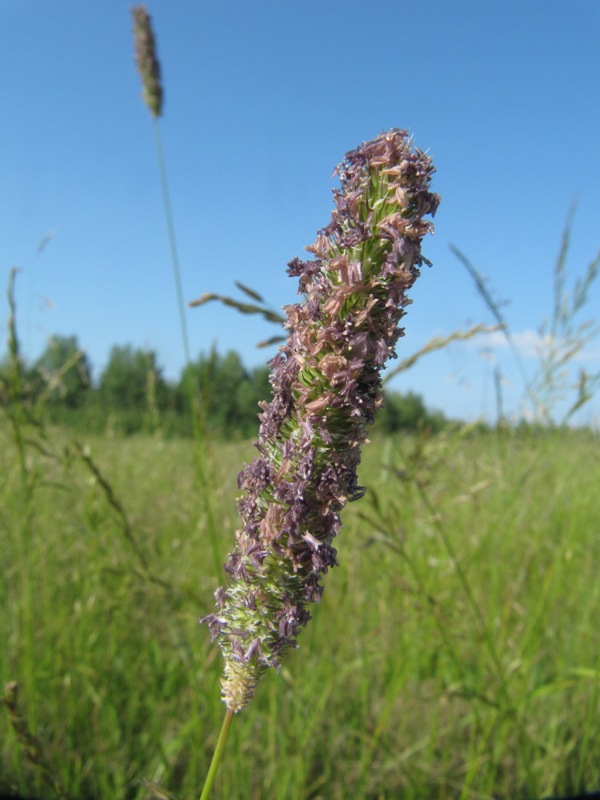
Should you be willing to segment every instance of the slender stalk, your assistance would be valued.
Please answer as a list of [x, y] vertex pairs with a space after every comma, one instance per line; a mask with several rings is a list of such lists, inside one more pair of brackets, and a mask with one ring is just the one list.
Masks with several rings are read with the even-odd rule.
[[[195, 463], [199, 487], [205, 489], [211, 478], [206, 461], [206, 445], [204, 409], [193, 372], [189, 336], [185, 313], [185, 306], [172, 210], [168, 188], [166, 167], [159, 122], [163, 109], [163, 93], [160, 64], [157, 53], [155, 38], [150, 17], [144, 5], [137, 5], [131, 9], [134, 22], [135, 60], [142, 82], [142, 98], [152, 116], [163, 203], [167, 227], [185, 363], [184, 382], [189, 404], [195, 443]], [[216, 575], [221, 573], [221, 557], [215, 523], [215, 516], [209, 500], [209, 492], [203, 490], [201, 494], [203, 499]]]
[[226, 712], [219, 736], [203, 789], [201, 794], [199, 800], [208, 800], [209, 795], [213, 785], [221, 760], [227, 738], [234, 714], [232, 710], [228, 708]]
[[185, 315], [185, 306], [182, 287], [181, 274], [171, 205], [168, 187], [164, 154], [160, 130], [159, 119], [153, 118], [154, 130], [163, 201], [167, 226], [173, 271], [177, 297], [178, 309], [185, 360], [188, 367], [191, 362], [191, 357], [188, 330]]
[[[160, 131], [159, 118], [153, 117], [157, 157], [163, 202], [167, 227], [180, 324], [185, 363], [187, 370], [185, 381], [191, 413], [194, 437], [199, 449], [203, 438], [203, 427], [202, 407], [199, 393], [193, 376], [190, 369], [192, 363], [188, 329], [185, 314], [185, 306], [174, 224], [167, 179], [166, 166]], [[205, 477], [199, 457], [197, 467], [201, 473], [200, 477]], [[220, 562], [218, 561], [218, 570], [220, 573]]]

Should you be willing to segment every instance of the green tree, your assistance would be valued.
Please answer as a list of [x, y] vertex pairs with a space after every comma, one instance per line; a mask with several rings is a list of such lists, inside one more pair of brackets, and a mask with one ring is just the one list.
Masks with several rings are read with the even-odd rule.
[[195, 362], [187, 366], [182, 375], [178, 386], [179, 408], [185, 408], [185, 399], [189, 380], [199, 396], [199, 401], [208, 429], [215, 433], [228, 434], [235, 428], [238, 415], [237, 397], [240, 386], [248, 380], [248, 374], [238, 354], [233, 351], [228, 352], [223, 358], [214, 346], [208, 355], [201, 354]]
[[440, 430], [446, 423], [445, 417], [439, 412], [432, 412], [428, 410], [421, 396], [413, 392], [403, 394], [398, 392], [386, 392], [383, 406], [380, 410], [377, 425], [387, 433], [394, 433], [401, 430], [416, 430], [423, 426], [429, 427], [434, 431]]
[[169, 387], [164, 379], [154, 351], [135, 348], [125, 345], [112, 347], [108, 362], [100, 377], [98, 388], [98, 398], [104, 411], [116, 415], [120, 428], [128, 434], [144, 429], [154, 430], [158, 427], [160, 414], [169, 404]]
[[101, 374], [98, 389], [103, 402], [107, 403], [111, 408], [121, 409], [142, 409], [147, 405], [148, 389], [152, 383], [158, 383], [162, 380], [161, 371], [157, 363], [156, 354], [152, 351], [145, 351], [141, 349], [135, 349], [129, 345], [121, 346], [116, 345], [112, 347], [107, 365]]
[[208, 354], [201, 354], [198, 359], [184, 370], [177, 388], [177, 411], [187, 416], [187, 401], [188, 381], [191, 381], [198, 398], [208, 431], [214, 434], [227, 437], [240, 436], [248, 437], [255, 436], [258, 430], [258, 401], [270, 399], [271, 389], [268, 379], [268, 370], [265, 366], [249, 371], [244, 365], [238, 353], [234, 351], [230, 351], [222, 357], [214, 346]]
[[59, 404], [71, 409], [78, 408], [82, 406], [92, 385], [91, 367], [88, 357], [80, 347], [76, 336], [63, 336], [55, 335], [50, 338], [46, 348], [40, 357], [35, 363], [31, 374], [36, 394], [41, 395], [46, 394], [49, 401], [53, 404]]

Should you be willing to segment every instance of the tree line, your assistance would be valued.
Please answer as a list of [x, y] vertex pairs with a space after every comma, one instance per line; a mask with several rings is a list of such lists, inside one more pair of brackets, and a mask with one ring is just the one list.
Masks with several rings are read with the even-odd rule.
[[[155, 351], [124, 345], [113, 345], [107, 363], [97, 380], [93, 381], [91, 361], [79, 345], [76, 336], [58, 336], [52, 336], [42, 354], [32, 365], [20, 364], [20, 402], [43, 405], [51, 422], [94, 433], [113, 432], [123, 434], [160, 431], [168, 435], [191, 435], [193, 431], [193, 412], [211, 434], [224, 438], [251, 438], [257, 434], [258, 403], [271, 397], [268, 368], [264, 366], [248, 369], [234, 350], [222, 355], [213, 347], [208, 354], [202, 354], [184, 369], [177, 381], [166, 381]], [[386, 392], [384, 404], [376, 426], [387, 433], [403, 430], [415, 430], [423, 426], [437, 431], [447, 423], [442, 413], [429, 411], [417, 393]], [[0, 405], [10, 402], [11, 361], [7, 356], [0, 365]]]

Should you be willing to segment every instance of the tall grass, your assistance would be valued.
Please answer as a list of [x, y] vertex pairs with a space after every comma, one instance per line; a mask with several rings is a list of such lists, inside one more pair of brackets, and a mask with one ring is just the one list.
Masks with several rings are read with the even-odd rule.
[[[600, 592], [595, 579], [600, 552], [597, 441], [588, 432], [547, 432], [527, 438], [507, 432], [501, 452], [494, 436], [467, 431], [424, 439], [402, 437], [375, 442], [366, 452], [360, 480], [372, 487], [366, 508], [350, 507], [343, 536], [343, 556], [297, 652], [259, 688], [251, 713], [241, 714], [231, 732], [226, 767], [217, 778], [215, 796], [233, 798], [330, 798], [537, 797], [600, 786], [598, 713], [600, 639], [595, 621]], [[127, 498], [128, 513], [151, 571], [169, 588], [148, 579], [103, 488], [79, 459], [52, 467], [38, 450], [28, 453], [30, 465], [47, 476], [35, 496], [34, 525], [26, 532], [22, 513], [24, 496], [16, 452], [5, 424], [0, 431], [2, 530], [0, 556], [3, 564], [0, 675], [19, 682], [21, 711], [59, 782], [74, 798], [158, 798], [141, 780], [160, 784], [181, 799], [195, 796], [205, 774], [222, 714], [217, 698], [221, 664], [196, 618], [208, 609], [214, 580], [205, 518], [198, 519], [193, 490], [193, 456], [186, 443], [148, 437], [88, 441], [89, 453], [110, 477], [114, 493]], [[13, 734], [6, 714], [0, 716], [0, 788], [53, 797]], [[232, 530], [238, 445], [222, 445], [213, 458], [219, 528]], [[229, 536], [221, 538], [223, 559]]]

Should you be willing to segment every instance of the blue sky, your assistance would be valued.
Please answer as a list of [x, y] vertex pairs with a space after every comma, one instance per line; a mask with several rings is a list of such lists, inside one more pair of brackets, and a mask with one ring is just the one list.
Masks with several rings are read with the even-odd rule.
[[[568, 264], [569, 281], [583, 272], [600, 248], [598, 187], [600, 183], [600, 4], [597, 0], [461, 1], [436, 0], [426, 3], [381, 0], [375, 6], [352, 0], [208, 0], [204, 2], [152, 0], [147, 5], [154, 22], [165, 87], [165, 106], [161, 126], [186, 301], [208, 292], [232, 294], [238, 279], [262, 293], [275, 308], [296, 300], [296, 285], [284, 268], [330, 219], [333, 169], [347, 151], [391, 126], [410, 129], [416, 145], [429, 151], [437, 167], [433, 188], [442, 195], [434, 237], [424, 242], [423, 253], [434, 262], [414, 287], [398, 356], [407, 357], [433, 337], [493, 319], [449, 245], [461, 249], [488, 280], [495, 297], [507, 301], [503, 309], [527, 371], [534, 374], [536, 331], [552, 309], [552, 272], [569, 206], [577, 199]], [[99, 375], [113, 343], [155, 349], [167, 376], [176, 378], [184, 362], [151, 119], [140, 99], [139, 79], [133, 64], [130, 3], [0, 0], [0, 37], [2, 125], [0, 129], [0, 254], [6, 282], [11, 265], [21, 266], [16, 292], [22, 345], [29, 359], [39, 356], [51, 334], [77, 335]], [[421, 392], [428, 403], [452, 416], [471, 418], [495, 414], [494, 368], [502, 369], [505, 411], [517, 413], [523, 394], [523, 381], [501, 336], [452, 346], [394, 380], [393, 389]], [[192, 352], [237, 349], [248, 366], [262, 364], [270, 355], [253, 344], [275, 332], [268, 324], [215, 305], [187, 311]], [[599, 340], [591, 343], [577, 366], [600, 371]], [[598, 316], [600, 289], [596, 284], [581, 319]], [[579, 419], [599, 422], [600, 404], [596, 399]], [[6, 340], [6, 304], [0, 318], [0, 335]], [[35, 250], [46, 235], [52, 235], [41, 254]]]

